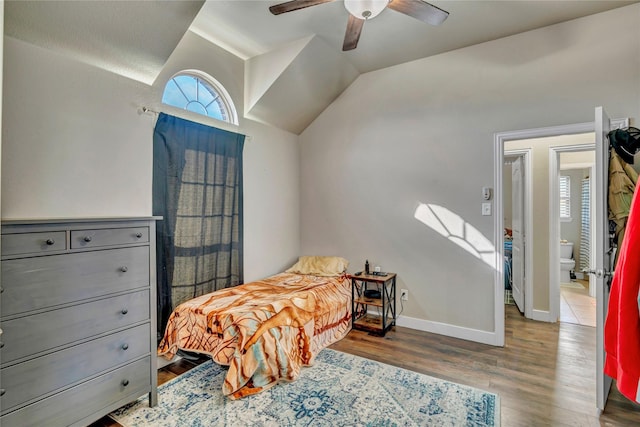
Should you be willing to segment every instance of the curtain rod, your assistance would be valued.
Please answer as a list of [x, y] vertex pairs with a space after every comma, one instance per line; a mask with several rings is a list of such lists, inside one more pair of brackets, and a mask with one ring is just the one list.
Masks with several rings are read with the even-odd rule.
[[141, 106], [139, 110], [140, 113], [144, 113], [157, 114], [155, 115], [159, 114], [159, 112], [145, 106]]
[[[139, 115], [140, 114], [146, 114], [159, 115], [160, 112], [146, 106], [141, 106], [138, 110]], [[253, 138], [251, 135], [243, 134], [245, 136], [245, 140], [246, 142], [250, 142]]]

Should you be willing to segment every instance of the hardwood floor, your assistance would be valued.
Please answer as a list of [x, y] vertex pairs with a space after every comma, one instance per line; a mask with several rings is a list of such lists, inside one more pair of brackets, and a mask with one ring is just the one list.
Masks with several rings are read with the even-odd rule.
[[[435, 377], [479, 388], [498, 394], [501, 402], [501, 426], [520, 426], [627, 426], [640, 425], [640, 407], [622, 396], [614, 385], [605, 411], [600, 415], [595, 406], [595, 328], [569, 323], [552, 324], [525, 319], [514, 306], [505, 306], [506, 316], [505, 347], [495, 347], [396, 326], [383, 337], [372, 336], [363, 331], [354, 331], [331, 348], [426, 374]], [[196, 362], [182, 361], [168, 366], [158, 371], [160, 384], [192, 368], [205, 359]], [[114, 427], [120, 425], [106, 418], [94, 423], [91, 427]]]

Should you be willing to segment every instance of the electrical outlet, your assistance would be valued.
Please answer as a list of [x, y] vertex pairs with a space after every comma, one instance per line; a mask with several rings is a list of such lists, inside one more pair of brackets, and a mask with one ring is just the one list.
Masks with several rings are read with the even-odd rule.
[[406, 289], [401, 289], [401, 300], [406, 301], [408, 301], [408, 295], [409, 291]]

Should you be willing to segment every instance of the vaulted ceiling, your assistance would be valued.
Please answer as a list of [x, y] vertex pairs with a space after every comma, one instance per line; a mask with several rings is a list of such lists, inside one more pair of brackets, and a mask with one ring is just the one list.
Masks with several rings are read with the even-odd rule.
[[79, 60], [149, 84], [154, 80], [202, 7], [203, 1], [30, 1], [5, 0], [5, 34], [42, 47], [62, 52]]
[[340, 0], [276, 16], [269, 12], [268, 7], [281, 2], [256, 0], [164, 1], [114, 1], [104, 0], [82, 1], [9, 1], [5, 2], [5, 34], [47, 48], [62, 51], [78, 59], [149, 84], [153, 82], [186, 31], [190, 30], [245, 60], [246, 82], [244, 105], [245, 116], [297, 133], [301, 132], [360, 74], [538, 28], [632, 4], [638, 1], [595, 0], [499, 1], [434, 0], [430, 2], [449, 12], [449, 17], [441, 26], [432, 26], [390, 9], [385, 9], [380, 15], [365, 23], [357, 49], [345, 53], [341, 49], [349, 14]]

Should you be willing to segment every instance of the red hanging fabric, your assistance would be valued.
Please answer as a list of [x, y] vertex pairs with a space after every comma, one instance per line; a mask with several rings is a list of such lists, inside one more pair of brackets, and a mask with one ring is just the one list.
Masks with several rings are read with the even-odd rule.
[[606, 353], [604, 373], [616, 380], [617, 387], [622, 394], [634, 402], [640, 402], [640, 392], [638, 387], [640, 380], [640, 314], [639, 310], [640, 272], [640, 198], [636, 190], [633, 197], [624, 238], [619, 253], [611, 288], [607, 316], [604, 329], [604, 345]]

